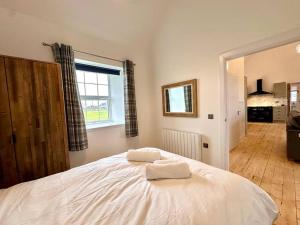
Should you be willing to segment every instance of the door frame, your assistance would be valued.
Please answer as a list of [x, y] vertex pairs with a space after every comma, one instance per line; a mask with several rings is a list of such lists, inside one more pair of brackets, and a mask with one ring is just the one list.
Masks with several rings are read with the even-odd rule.
[[219, 123], [220, 131], [219, 139], [220, 147], [220, 157], [221, 167], [226, 170], [229, 170], [229, 140], [228, 142], [229, 134], [229, 127], [227, 121], [228, 110], [227, 93], [227, 74], [226, 65], [227, 61], [233, 59], [245, 56], [262, 51], [292, 43], [300, 40], [300, 27], [274, 36], [251, 43], [246, 45], [226, 52], [219, 55], [219, 60], [220, 80], [219, 78], [220, 86], [220, 125]]

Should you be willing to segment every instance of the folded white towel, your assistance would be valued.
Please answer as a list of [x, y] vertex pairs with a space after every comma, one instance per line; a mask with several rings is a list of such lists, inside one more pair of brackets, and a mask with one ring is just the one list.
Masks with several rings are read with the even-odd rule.
[[148, 180], [159, 179], [165, 179], [169, 178], [170, 179], [189, 178], [191, 174], [190, 171], [188, 164], [184, 162], [173, 162], [175, 163], [161, 164], [157, 163], [153, 164], [147, 164], [146, 167], [146, 177]]
[[163, 160], [156, 160], [152, 163], [159, 164], [164, 164], [177, 163], [181, 161], [174, 159], [165, 159]]
[[139, 148], [141, 149], [132, 150], [128, 150], [127, 155], [128, 162], [129, 161], [137, 161], [148, 162], [152, 162], [156, 160], [160, 160], [161, 159], [161, 155], [159, 150], [154, 148]]

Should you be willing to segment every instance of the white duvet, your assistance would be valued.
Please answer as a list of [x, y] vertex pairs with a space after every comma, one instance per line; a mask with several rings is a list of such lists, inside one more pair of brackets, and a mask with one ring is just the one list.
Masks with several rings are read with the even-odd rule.
[[162, 151], [162, 155], [166, 158], [176, 158], [188, 162], [193, 176], [188, 179], [171, 179], [152, 181], [146, 180], [144, 172], [145, 163], [127, 162], [125, 153], [100, 160], [71, 170], [34, 181], [23, 183], [10, 188], [0, 190], [0, 224], [52, 225], [69, 224], [138, 225], [144, 224], [153, 225], [271, 225], [277, 214], [277, 207], [267, 193], [251, 182], [237, 175], [173, 154]]

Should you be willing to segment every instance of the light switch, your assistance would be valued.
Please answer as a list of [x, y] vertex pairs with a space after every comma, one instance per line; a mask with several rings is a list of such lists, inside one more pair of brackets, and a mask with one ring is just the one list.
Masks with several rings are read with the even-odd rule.
[[208, 114], [208, 119], [214, 119], [214, 115], [212, 114]]

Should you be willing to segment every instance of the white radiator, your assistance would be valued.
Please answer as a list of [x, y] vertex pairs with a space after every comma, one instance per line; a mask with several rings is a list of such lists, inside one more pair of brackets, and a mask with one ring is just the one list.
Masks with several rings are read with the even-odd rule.
[[199, 133], [183, 131], [164, 128], [163, 128], [162, 132], [163, 140], [163, 150], [165, 150], [182, 156], [200, 161], [202, 160], [202, 138], [200, 134]]

